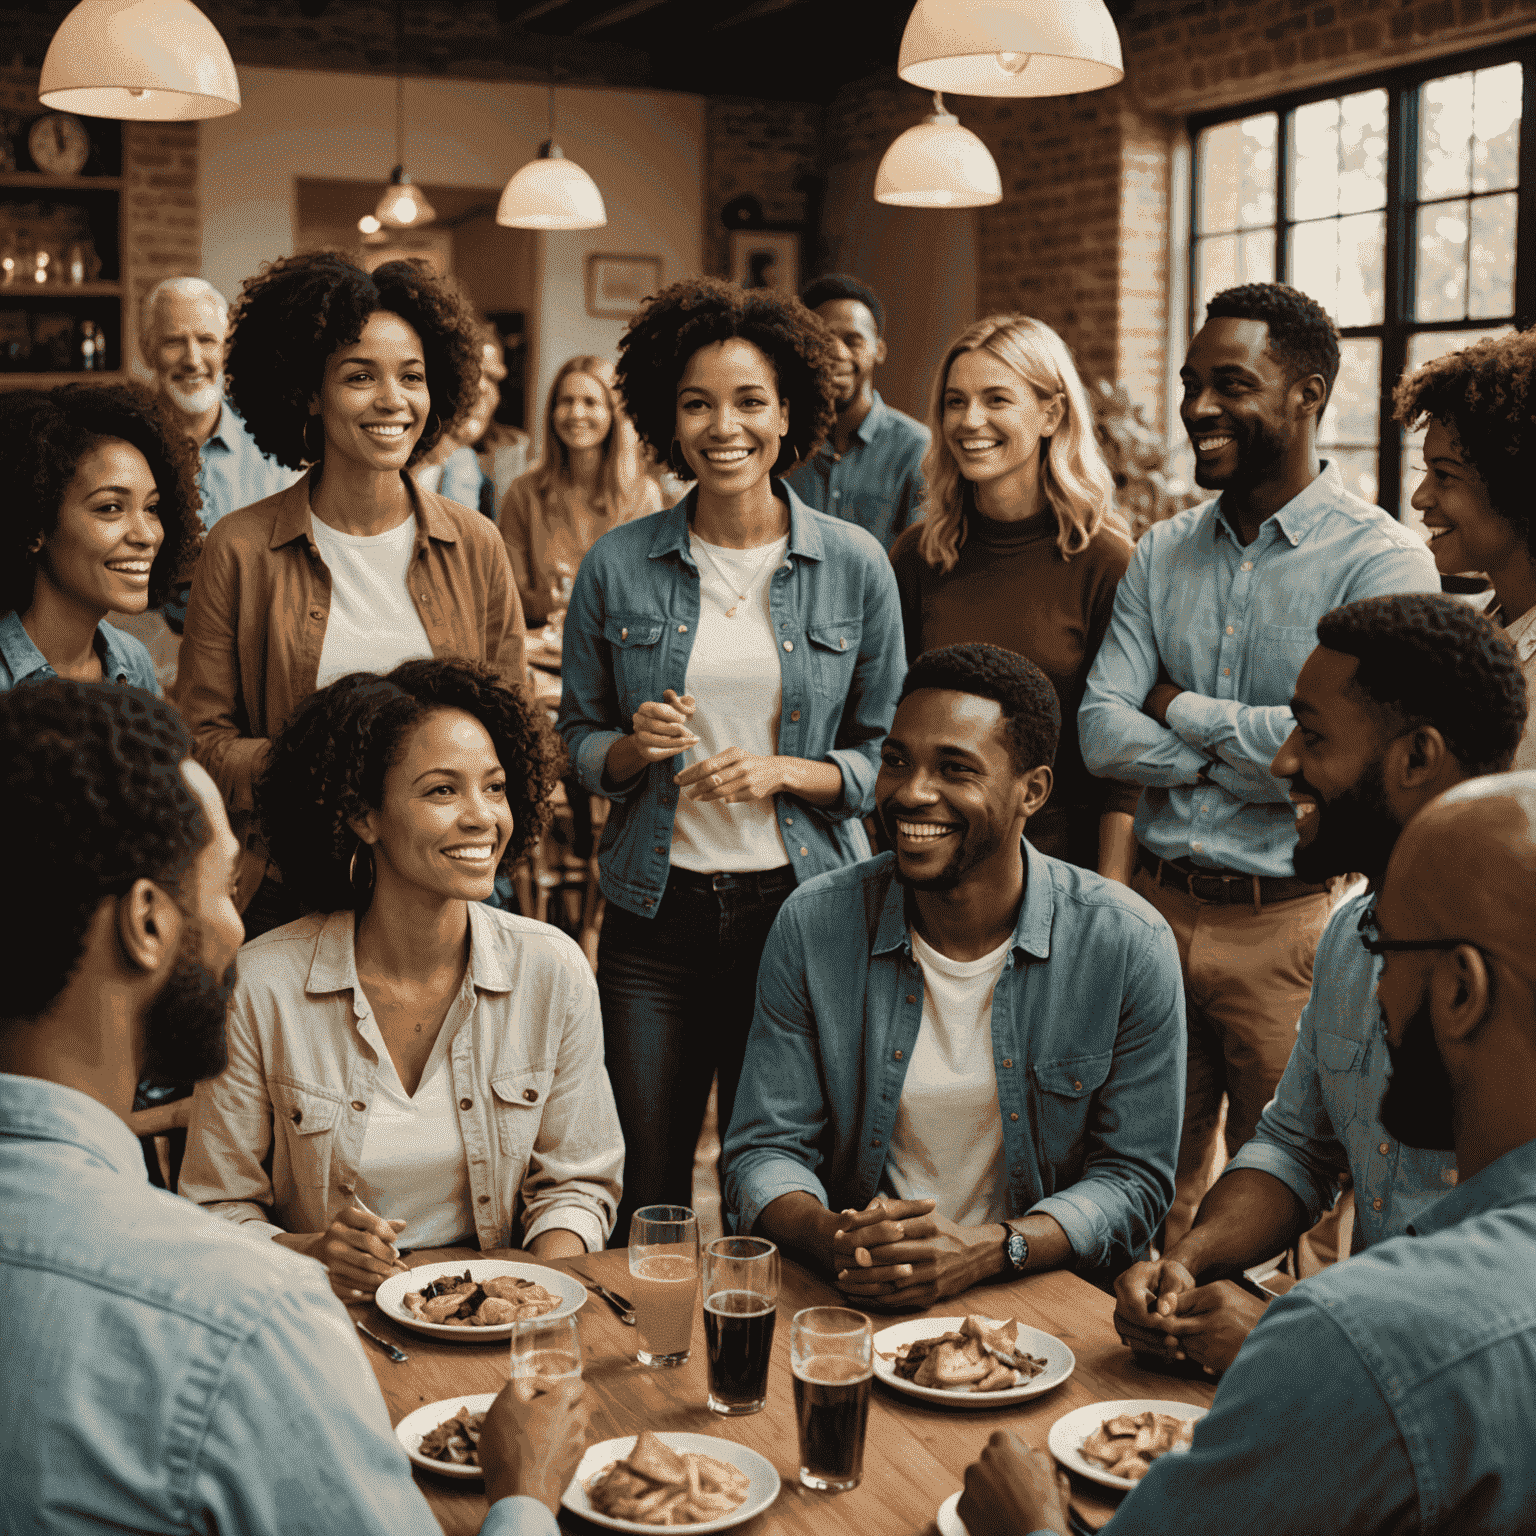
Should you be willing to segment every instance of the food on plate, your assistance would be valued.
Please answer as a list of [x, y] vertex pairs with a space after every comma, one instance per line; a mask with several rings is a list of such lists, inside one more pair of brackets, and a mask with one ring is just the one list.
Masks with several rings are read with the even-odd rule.
[[968, 1314], [958, 1330], [900, 1345], [893, 1354], [882, 1353], [882, 1358], [893, 1361], [896, 1375], [919, 1386], [954, 1392], [988, 1392], [1008, 1390], [1023, 1385], [1045, 1370], [1049, 1363], [1017, 1349], [1018, 1322], [1014, 1320], [999, 1324], [985, 1318]]
[[403, 1302], [410, 1314], [425, 1322], [453, 1327], [482, 1327], [501, 1326], [525, 1319], [536, 1318], [559, 1308], [560, 1298], [542, 1286], [524, 1279], [504, 1276], [476, 1282], [468, 1268], [462, 1276], [444, 1276], [419, 1291], [406, 1293]]
[[659, 1526], [687, 1526], [730, 1514], [745, 1501], [751, 1484], [747, 1476], [727, 1462], [693, 1452], [676, 1452], [650, 1430], [642, 1432], [629, 1456], [608, 1466], [584, 1484], [593, 1508], [606, 1516]]
[[1081, 1455], [1102, 1464], [1110, 1474], [1134, 1482], [1145, 1476], [1153, 1461], [1164, 1454], [1189, 1449], [1195, 1420], [1179, 1418], [1169, 1414], [1147, 1411], [1138, 1415], [1122, 1414], [1106, 1420], [1082, 1444]]
[[455, 1415], [424, 1435], [418, 1448], [418, 1454], [423, 1458], [458, 1465], [479, 1466], [478, 1443], [486, 1414], [482, 1412], [470, 1413], [466, 1407], [461, 1406]]

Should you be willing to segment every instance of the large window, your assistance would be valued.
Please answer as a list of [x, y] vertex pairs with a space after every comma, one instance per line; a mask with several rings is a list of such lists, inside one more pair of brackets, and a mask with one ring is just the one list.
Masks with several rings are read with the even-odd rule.
[[1390, 390], [1403, 371], [1485, 335], [1536, 322], [1536, 46], [1518, 48], [1383, 75], [1331, 94], [1309, 93], [1190, 123], [1195, 149], [1190, 261], [1191, 335], [1216, 291], [1245, 282], [1283, 280], [1312, 295], [1334, 317], [1342, 336], [1341, 371], [1319, 436], [1352, 490], [1404, 517], [1417, 475], [1416, 445], [1390, 423]]

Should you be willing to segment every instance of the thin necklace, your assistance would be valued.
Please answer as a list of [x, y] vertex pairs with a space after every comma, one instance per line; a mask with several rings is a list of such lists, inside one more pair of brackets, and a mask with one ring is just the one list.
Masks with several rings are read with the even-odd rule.
[[766, 553], [753, 569], [744, 591], [736, 591], [735, 585], [725, 574], [710, 552], [704, 541], [695, 535], [698, 550], [707, 560], [713, 572], [729, 591], [735, 592], [736, 602], [724, 610], [727, 618], [736, 618], [742, 604], [748, 600], [748, 596], [768, 563], [777, 554], [777, 540], [769, 546]]

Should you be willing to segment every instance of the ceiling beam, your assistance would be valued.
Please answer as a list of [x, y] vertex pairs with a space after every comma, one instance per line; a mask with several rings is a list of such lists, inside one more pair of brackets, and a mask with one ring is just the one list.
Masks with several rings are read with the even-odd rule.
[[539, 0], [539, 2], [510, 17], [510, 24], [517, 26], [522, 26], [533, 20], [565, 7], [572, 0]]
[[574, 34], [587, 34], [615, 25], [666, 4], [668, 0], [628, 0], [628, 2], [597, 14], [578, 24], [574, 29]]
[[755, 0], [755, 3], [746, 6], [736, 14], [728, 16], [716, 22], [706, 30], [712, 32], [722, 31], [799, 5], [804, 0]]

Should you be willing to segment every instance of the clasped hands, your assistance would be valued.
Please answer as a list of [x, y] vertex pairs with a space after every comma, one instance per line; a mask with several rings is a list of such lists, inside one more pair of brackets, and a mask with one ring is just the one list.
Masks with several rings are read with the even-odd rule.
[[1185, 1265], [1171, 1259], [1132, 1265], [1116, 1281], [1115, 1327], [1122, 1341], [1135, 1351], [1177, 1361], [1191, 1360], [1215, 1377], [1230, 1367], [1246, 1337], [1262, 1316], [1268, 1304], [1233, 1282], [1224, 1279], [1200, 1286]]
[[922, 1308], [968, 1288], [996, 1270], [983, 1254], [997, 1245], [986, 1241], [983, 1229], [965, 1228], [936, 1213], [934, 1199], [904, 1200], [876, 1196], [863, 1211], [847, 1210], [826, 1215], [831, 1232], [830, 1261], [836, 1284], [844, 1294], [876, 1309]]
[[[786, 758], [757, 755], [735, 746], [686, 768], [672, 779], [695, 802], [743, 803], [771, 798], [786, 789]], [[699, 737], [688, 728], [697, 706], [692, 694], [678, 695], [674, 689], [666, 689], [661, 701], [645, 701], [632, 716], [634, 744], [647, 762], [662, 762], [699, 744]]]

